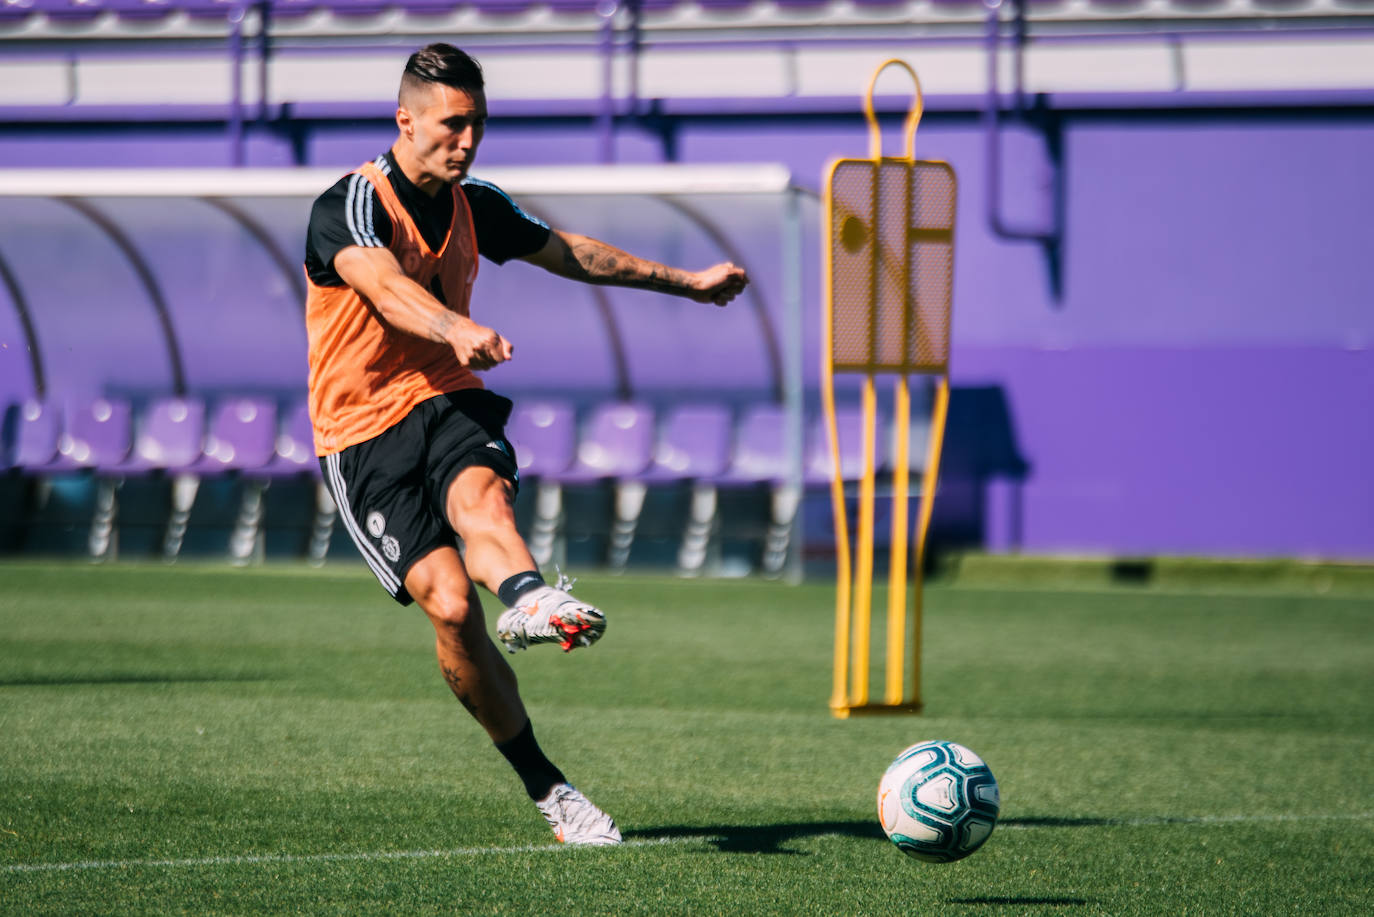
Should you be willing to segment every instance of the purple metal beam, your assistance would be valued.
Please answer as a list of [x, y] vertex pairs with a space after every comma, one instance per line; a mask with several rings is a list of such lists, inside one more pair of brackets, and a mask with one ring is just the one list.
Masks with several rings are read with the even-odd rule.
[[25, 340], [26, 349], [30, 358], [35, 397], [42, 399], [46, 394], [46, 377], [35, 326], [22, 289], [1, 252], [0, 254], [0, 282], [5, 288], [16, 310]]

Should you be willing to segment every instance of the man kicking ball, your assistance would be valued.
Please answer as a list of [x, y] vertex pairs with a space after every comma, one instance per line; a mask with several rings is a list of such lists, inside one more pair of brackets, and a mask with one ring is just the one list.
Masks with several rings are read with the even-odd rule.
[[314, 202], [306, 246], [310, 413], [324, 477], [347, 530], [379, 582], [400, 604], [418, 603], [434, 625], [440, 670], [452, 691], [508, 759], [561, 843], [616, 844], [622, 839], [614, 821], [574, 788], [541, 750], [520, 696], [514, 672], [488, 636], [476, 584], [495, 594], [508, 609], [497, 619], [497, 634], [511, 653], [537, 643], [554, 643], [568, 650], [593, 644], [606, 630], [603, 612], [569, 594], [566, 582], [546, 584], [514, 524], [513, 503], [518, 474], [514, 451], [503, 433], [512, 402], [485, 389], [476, 373], [512, 359], [513, 347], [500, 333], [470, 318], [469, 302], [480, 255], [498, 264], [516, 257], [573, 280], [656, 290], [723, 307], [749, 283], [745, 270], [727, 262], [693, 273], [638, 258], [594, 239], [554, 229], [526, 214], [498, 187], [467, 177], [484, 133], [487, 115], [482, 72], [476, 61], [450, 44], [431, 44], [410, 56], [401, 79], [396, 120], [399, 133], [391, 149], [345, 176]]

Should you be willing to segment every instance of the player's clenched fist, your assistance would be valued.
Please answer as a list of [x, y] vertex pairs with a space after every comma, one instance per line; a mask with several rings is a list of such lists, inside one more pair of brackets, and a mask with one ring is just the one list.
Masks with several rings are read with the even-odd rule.
[[493, 329], [468, 321], [454, 326], [449, 332], [447, 337], [460, 364], [472, 370], [486, 370], [511, 359], [513, 352], [512, 344]]
[[729, 303], [747, 287], [749, 280], [746, 269], [729, 262], [725, 262], [699, 272], [694, 277], [694, 291], [689, 296], [695, 301], [723, 306]]

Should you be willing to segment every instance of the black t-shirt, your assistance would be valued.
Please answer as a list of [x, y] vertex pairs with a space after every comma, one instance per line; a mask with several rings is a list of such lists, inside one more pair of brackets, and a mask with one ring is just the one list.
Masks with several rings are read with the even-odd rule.
[[[307, 232], [305, 264], [310, 280], [318, 286], [345, 286], [334, 269], [334, 257], [348, 246], [386, 247], [392, 239], [393, 226], [384, 206], [377, 202], [371, 183], [358, 173], [347, 174], [314, 201]], [[526, 213], [496, 185], [469, 177], [459, 185], [471, 209], [479, 254], [498, 264], [539, 251], [547, 242], [551, 231], [546, 223]], [[432, 197], [419, 190], [402, 172], [390, 151], [375, 160], [432, 250], [440, 247], [453, 217], [453, 197], [443, 190]]]

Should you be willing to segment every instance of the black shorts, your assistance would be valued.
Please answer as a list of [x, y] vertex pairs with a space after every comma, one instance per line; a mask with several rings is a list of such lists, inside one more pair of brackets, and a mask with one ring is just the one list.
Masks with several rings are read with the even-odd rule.
[[402, 605], [414, 601], [404, 587], [405, 576], [415, 562], [438, 547], [457, 545], [457, 538], [445, 515], [445, 496], [453, 479], [465, 468], [476, 465], [489, 467], [518, 487], [518, 468], [513, 447], [503, 433], [513, 403], [508, 399], [482, 389], [469, 389], [431, 398], [416, 406], [403, 420], [376, 437], [320, 459], [325, 482], [338, 507], [340, 519], [378, 581]]

